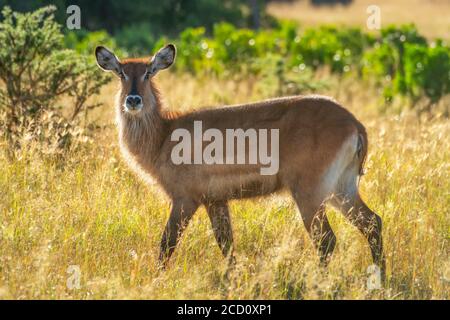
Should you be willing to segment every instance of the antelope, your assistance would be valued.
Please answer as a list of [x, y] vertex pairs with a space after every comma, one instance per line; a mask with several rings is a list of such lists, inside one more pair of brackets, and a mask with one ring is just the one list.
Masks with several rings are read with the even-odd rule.
[[[228, 204], [230, 200], [264, 196], [286, 189], [290, 192], [299, 210], [306, 229], [318, 251], [321, 263], [327, 265], [336, 243], [336, 237], [326, 216], [325, 205], [329, 203], [338, 209], [367, 238], [374, 263], [379, 267], [383, 276], [385, 271], [385, 259], [383, 254], [381, 218], [369, 208], [359, 195], [358, 187], [368, 150], [368, 140], [365, 128], [349, 111], [332, 99], [324, 96], [296, 96], [279, 98], [247, 104], [206, 109], [175, 115], [163, 108], [160, 93], [155, 84], [154, 77], [159, 71], [170, 67], [175, 61], [176, 47], [169, 43], [150, 58], [119, 60], [112, 51], [102, 46], [97, 47], [95, 51], [97, 63], [102, 70], [112, 72], [120, 78], [120, 89], [117, 96], [116, 111], [121, 152], [128, 163], [139, 175], [152, 177], [162, 188], [171, 200], [171, 212], [162, 235], [159, 259], [160, 265], [165, 267], [174, 251], [182, 233], [198, 208], [202, 205], [206, 208], [219, 247], [225, 257], [233, 257], [233, 234]], [[214, 128], [223, 132], [227, 129], [279, 129], [279, 170], [273, 175], [260, 175], [261, 164], [174, 164], [170, 154], [176, 144], [170, 134], [180, 128], [192, 133], [195, 121], [201, 121], [204, 129]]]

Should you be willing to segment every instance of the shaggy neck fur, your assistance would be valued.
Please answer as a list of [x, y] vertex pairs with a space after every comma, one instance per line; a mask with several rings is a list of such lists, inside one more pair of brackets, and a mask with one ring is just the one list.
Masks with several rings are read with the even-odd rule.
[[116, 104], [117, 119], [119, 130], [119, 141], [121, 149], [127, 159], [136, 165], [142, 166], [153, 173], [154, 165], [155, 161], [159, 155], [160, 148], [165, 138], [165, 121], [161, 115], [161, 104], [158, 91], [155, 88], [148, 101], [145, 101], [143, 109], [139, 114], [135, 115], [130, 114], [124, 111], [122, 103], [123, 99], [119, 98]]

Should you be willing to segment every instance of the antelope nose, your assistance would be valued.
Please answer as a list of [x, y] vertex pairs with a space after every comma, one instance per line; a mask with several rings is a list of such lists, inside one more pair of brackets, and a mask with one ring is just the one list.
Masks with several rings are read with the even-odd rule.
[[126, 99], [126, 103], [127, 107], [134, 108], [142, 104], [142, 98], [140, 96], [136, 95], [128, 95]]

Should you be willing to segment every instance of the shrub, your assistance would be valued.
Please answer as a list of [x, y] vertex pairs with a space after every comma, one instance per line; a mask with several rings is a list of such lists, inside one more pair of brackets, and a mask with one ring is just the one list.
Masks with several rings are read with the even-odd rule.
[[140, 23], [125, 27], [115, 34], [115, 39], [119, 47], [124, 48], [129, 52], [136, 55], [149, 55], [156, 42], [155, 37], [153, 36], [151, 24], [147, 23]]
[[[251, 77], [255, 79], [265, 79], [265, 84], [275, 84], [277, 94], [293, 94], [306, 91], [313, 91], [322, 86], [314, 84], [310, 89], [307, 84], [311, 72], [326, 66], [333, 73], [339, 76], [348, 75], [368, 80], [383, 89], [385, 101], [389, 103], [396, 96], [407, 96], [414, 107], [424, 97], [429, 100], [424, 109], [428, 110], [449, 92], [449, 47], [440, 41], [430, 46], [413, 25], [397, 27], [391, 26], [381, 30], [381, 34], [376, 37], [363, 32], [357, 28], [338, 28], [334, 26], [325, 26], [298, 31], [296, 25], [283, 21], [276, 28], [261, 30], [240, 29], [228, 23], [219, 23], [214, 26], [212, 35], [208, 35], [205, 28], [189, 28], [183, 31], [175, 42], [179, 50], [177, 69], [196, 74], [212, 73], [221, 77]], [[163, 38], [157, 42], [156, 49], [169, 40]]]
[[189, 27], [205, 26], [208, 30], [212, 30], [212, 25], [218, 21], [225, 21], [242, 26], [246, 25], [250, 12], [247, 1], [231, 0], [197, 0], [193, 1], [179, 0], [162, 1], [158, 0], [137, 0], [129, 1], [107, 0], [98, 1], [88, 0], [36, 0], [32, 1], [22, 0], [0, 0], [0, 6], [9, 5], [15, 10], [23, 12], [34, 10], [43, 5], [57, 5], [56, 19], [62, 24], [67, 19], [66, 8], [74, 3], [82, 9], [83, 27], [90, 31], [107, 30], [111, 35], [128, 26], [132, 22], [137, 24], [146, 23], [152, 23], [154, 35], [174, 35]]
[[208, 56], [208, 52], [209, 48], [205, 36], [205, 28], [201, 27], [197, 28], [188, 28], [181, 33], [177, 42], [178, 54], [176, 68], [184, 70], [195, 74], [205, 71], [209, 71], [209, 67], [214, 67], [207, 65]]
[[356, 28], [349, 28], [339, 29], [329, 26], [317, 28], [310, 28], [301, 33], [297, 32], [297, 25], [287, 22], [282, 22], [276, 28], [257, 31], [246, 29], [239, 29], [228, 23], [219, 23], [214, 26], [212, 36], [208, 37], [205, 28], [189, 28], [183, 31], [176, 42], [181, 51], [178, 62], [178, 68], [194, 73], [209, 71], [228, 74], [258, 74], [262, 72], [261, 64], [255, 62], [271, 55], [278, 55], [286, 60], [284, 63], [291, 68], [299, 68], [305, 65], [314, 69], [324, 66], [329, 66], [332, 72], [340, 74], [355, 70], [359, 72], [361, 59], [366, 49], [370, 47], [375, 41], [373, 37]]
[[95, 31], [91, 32], [87, 32], [82, 30], [76, 31], [71, 31], [67, 33], [64, 37], [64, 47], [70, 49], [75, 50], [77, 53], [85, 55], [92, 55], [95, 49], [96, 45], [101, 44], [120, 54], [124, 53], [119, 49], [115, 39], [109, 35], [106, 31], [102, 30]]
[[397, 28], [392, 26], [382, 30], [381, 35], [374, 47], [364, 54], [362, 73], [367, 78], [376, 79], [375, 83], [383, 88], [385, 100], [389, 102], [397, 95], [404, 96], [410, 99], [412, 108], [418, 107], [417, 103], [424, 97], [428, 100], [425, 107], [417, 111], [430, 111], [432, 106], [439, 102], [441, 98], [450, 92], [450, 48], [440, 40], [430, 46], [424, 37], [420, 35], [414, 25], [408, 25]]
[[272, 97], [275, 95], [279, 96], [288, 95], [295, 95], [312, 93], [329, 88], [328, 82], [324, 80], [318, 80], [314, 78], [314, 73], [312, 69], [305, 66], [297, 67], [290, 67], [286, 64], [286, 60], [278, 55], [270, 55], [266, 57], [258, 59], [256, 63], [265, 66], [261, 68], [261, 81], [258, 80], [257, 87], [265, 96]]
[[202, 27], [196, 28], [188, 28], [181, 33], [178, 40], [175, 40], [179, 49], [177, 68], [183, 70], [196, 74], [201, 73], [213, 73], [220, 76], [225, 76], [259, 74], [265, 66], [260, 63], [261, 58], [265, 57], [269, 54], [277, 54], [286, 53], [287, 43], [287, 39], [294, 38], [292, 35], [292, 24], [282, 24], [281, 29], [260, 31], [257, 32], [249, 29], [237, 29], [233, 25], [226, 23], [215, 24], [212, 36], [208, 37], [206, 34], [206, 29]]
[[348, 72], [354, 67], [357, 69], [359, 62], [365, 49], [373, 43], [373, 39], [356, 28], [348, 28], [340, 29], [330, 26], [322, 26], [324, 27], [306, 29], [301, 35], [294, 40], [291, 51], [292, 55], [291, 64], [296, 65], [303, 64], [315, 68], [325, 65], [329, 66], [332, 72], [339, 74]]
[[431, 111], [431, 107], [438, 102], [442, 97], [450, 92], [450, 52], [449, 48], [443, 45], [439, 40], [438, 42], [429, 47], [413, 44], [409, 44], [405, 46], [404, 73], [402, 81], [405, 89], [402, 93], [407, 95], [416, 101], [423, 95], [429, 100], [423, 111]]
[[[88, 99], [91, 95], [99, 93], [100, 88], [110, 79], [99, 72], [91, 59], [79, 54], [72, 50], [63, 49], [63, 36], [60, 30], [60, 26], [55, 22], [53, 17], [54, 7], [45, 7], [30, 13], [20, 13], [14, 12], [6, 6], [2, 12], [4, 20], [0, 25], [0, 80], [4, 83], [0, 88], [0, 110], [1, 120], [0, 129], [2, 134], [6, 136], [11, 145], [17, 146], [24, 136], [49, 144], [53, 144], [52, 149], [63, 149], [69, 146], [73, 138], [79, 135], [80, 116], [99, 105], [88, 104]], [[56, 141], [48, 141], [45, 131], [50, 127], [55, 136], [61, 138]], [[65, 98], [64, 109], [58, 106], [62, 98]]]

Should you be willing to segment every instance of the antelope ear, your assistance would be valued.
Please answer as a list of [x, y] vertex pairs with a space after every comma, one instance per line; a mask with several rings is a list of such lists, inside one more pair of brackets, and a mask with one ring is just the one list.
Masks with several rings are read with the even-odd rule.
[[171, 44], [168, 44], [157, 52], [153, 57], [150, 62], [149, 69], [148, 67], [148, 72], [152, 75], [156, 74], [158, 71], [169, 68], [174, 62], [175, 61], [176, 53], [176, 49], [175, 45]]
[[122, 74], [122, 67], [120, 62], [113, 52], [102, 46], [98, 46], [95, 50], [95, 54], [98, 66], [103, 70], [106, 71], [112, 71], [118, 75]]

